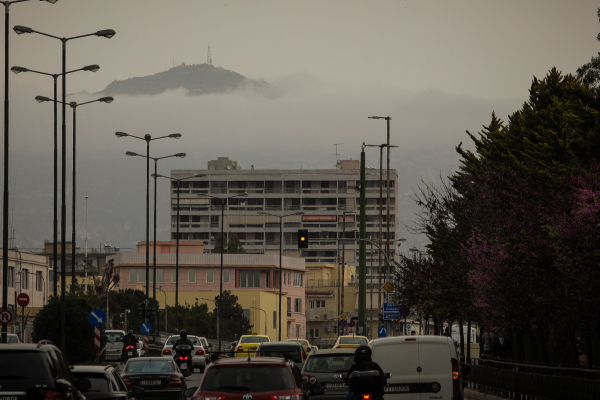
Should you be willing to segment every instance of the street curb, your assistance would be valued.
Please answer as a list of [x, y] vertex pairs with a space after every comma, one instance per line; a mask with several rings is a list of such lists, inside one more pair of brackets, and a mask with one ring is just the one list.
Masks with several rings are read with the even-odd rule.
[[474, 400], [505, 400], [505, 398], [503, 398], [488, 394], [476, 391], [471, 389], [465, 388], [463, 392], [465, 399]]

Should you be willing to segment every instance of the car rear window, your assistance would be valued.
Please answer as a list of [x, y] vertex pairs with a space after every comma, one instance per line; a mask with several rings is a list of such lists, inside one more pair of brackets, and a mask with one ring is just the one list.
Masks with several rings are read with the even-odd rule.
[[98, 374], [82, 372], [73, 371], [73, 374], [76, 379], [87, 378], [91, 383], [91, 388], [82, 392], [86, 393], [90, 392], [101, 393], [108, 393], [109, 387], [108, 378], [103, 374]]
[[52, 379], [48, 364], [48, 359], [44, 352], [12, 351], [2, 351], [0, 354], [0, 379], [23, 379], [35, 376], [36, 378], [47, 379]]
[[340, 338], [340, 344], [368, 344], [368, 343], [367, 339], [363, 338], [355, 337], [344, 337]]
[[306, 340], [290, 340], [288, 341], [300, 343], [302, 345], [304, 345], [308, 346], [309, 344], [310, 343]]
[[206, 391], [245, 392], [265, 392], [285, 390], [290, 390], [295, 388], [295, 384], [294, 379], [290, 370], [283, 366], [238, 366], [211, 368], [207, 372], [202, 384], [201, 390]]
[[266, 337], [253, 336], [249, 336], [247, 337], [243, 337], [240, 342], [240, 344], [255, 343], [259, 343], [268, 342], [270, 338]]
[[124, 336], [122, 333], [118, 332], [113, 333], [109, 332], [105, 334], [105, 335], [107, 342], [122, 342], [122, 340]]
[[130, 360], [125, 371], [125, 372], [144, 373], [154, 373], [171, 372], [175, 371], [175, 369], [173, 361], [169, 359], [161, 360], [157, 359], [147, 360]]
[[[201, 343], [198, 337], [192, 336], [187, 336], [187, 339], [194, 345]], [[169, 338], [166, 344], [171, 346], [174, 345], [177, 340], [181, 337], [177, 336], [173, 336]]]
[[8, 335], [7, 338], [7, 343], [19, 343], [19, 341], [18, 336], [14, 335]]
[[299, 346], [262, 346], [258, 349], [259, 353], [259, 357], [279, 357], [291, 360], [295, 363], [299, 363], [303, 362]]
[[304, 372], [322, 373], [347, 372], [354, 363], [354, 355], [352, 352], [347, 354], [335, 354], [313, 355], [309, 357], [304, 368]]

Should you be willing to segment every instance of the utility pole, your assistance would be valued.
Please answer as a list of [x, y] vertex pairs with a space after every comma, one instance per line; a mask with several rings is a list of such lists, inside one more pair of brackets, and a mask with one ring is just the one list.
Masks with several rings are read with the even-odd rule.
[[358, 310], [358, 328], [359, 334], [366, 334], [366, 245], [365, 241], [366, 237], [366, 195], [366, 165], [365, 152], [364, 150], [365, 146], [363, 142], [361, 154], [360, 177], [360, 233], [359, 256], [359, 277]]

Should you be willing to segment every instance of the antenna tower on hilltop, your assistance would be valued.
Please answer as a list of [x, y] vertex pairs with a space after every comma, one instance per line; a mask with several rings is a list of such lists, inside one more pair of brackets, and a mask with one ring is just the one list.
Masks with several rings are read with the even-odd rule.
[[207, 60], [206, 64], [211, 65], [213, 65], [211, 55], [210, 46], [208, 46]]

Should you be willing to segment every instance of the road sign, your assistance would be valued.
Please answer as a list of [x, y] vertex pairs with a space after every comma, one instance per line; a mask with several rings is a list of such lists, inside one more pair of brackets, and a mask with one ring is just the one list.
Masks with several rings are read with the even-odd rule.
[[394, 288], [394, 287], [392, 283], [388, 281], [384, 286], [383, 284], [383, 289], [387, 291], [389, 294]]
[[408, 317], [410, 315], [410, 311], [409, 307], [405, 306], [400, 306], [399, 311], [400, 316], [404, 318]]
[[99, 347], [100, 349], [101, 342], [100, 333], [100, 327], [95, 327], [94, 330], [94, 347], [98, 349]]
[[346, 314], [343, 314], [339, 317], [343, 320], [346, 320], [347, 318]]
[[342, 327], [346, 327], [347, 325], [347, 324], [346, 320], [342, 319], [341, 321], [340, 319], [339, 325]]
[[378, 328], [378, 333], [379, 337], [386, 337], [387, 335], [387, 331], [386, 333], [385, 325], [384, 327], [383, 325]]
[[354, 320], [351, 320], [348, 324], [349, 327], [354, 327], [356, 324]]
[[0, 312], [0, 322], [3, 324], [8, 324], [12, 321], [13, 317], [13, 313], [8, 309], [7, 309]]
[[28, 294], [24, 293], [22, 293], [17, 296], [17, 302], [20, 306], [24, 307], [28, 305], [30, 301]]
[[399, 315], [400, 316], [398, 307], [394, 304], [386, 303], [384, 301], [383, 306], [383, 319], [386, 320], [394, 320], [399, 319]]
[[88, 319], [91, 325], [96, 327], [101, 326], [106, 322], [106, 314], [101, 310], [99, 309], [95, 309], [89, 314]]
[[146, 322], [141, 325], [140, 330], [142, 334], [147, 335], [151, 333], [152, 331], [152, 326], [151, 324]]

